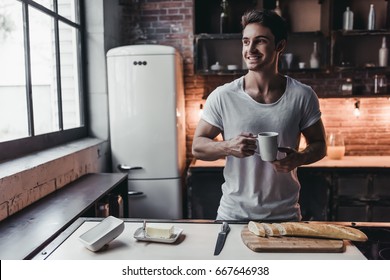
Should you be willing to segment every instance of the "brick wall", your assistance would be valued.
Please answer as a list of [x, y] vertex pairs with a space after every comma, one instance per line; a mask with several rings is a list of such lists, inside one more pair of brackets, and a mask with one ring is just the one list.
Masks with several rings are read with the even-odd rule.
[[[238, 77], [234, 76], [200, 76], [194, 74], [193, 63], [193, 0], [177, 1], [141, 0], [137, 1], [123, 0], [123, 40], [124, 44], [151, 43], [164, 44], [174, 46], [180, 51], [184, 58], [186, 102], [187, 156], [188, 162], [192, 159], [191, 148], [194, 131], [199, 118], [198, 112], [200, 104], [204, 103], [204, 99], [217, 86]], [[343, 133], [345, 137], [347, 155], [390, 155], [390, 98], [360, 98], [361, 116], [357, 119], [353, 114], [355, 98], [347, 98], [328, 98], [320, 100], [324, 121], [327, 131], [336, 130]], [[372, 85], [372, 72], [358, 71], [356, 72], [328, 73], [292, 73], [291, 75], [299, 80], [310, 85], [320, 96], [338, 94], [342, 83], [347, 78], [354, 78], [354, 93], [363, 94], [370, 92]]]
[[[327, 131], [339, 131], [344, 135], [347, 155], [390, 155], [390, 98], [352, 98], [334, 99], [330, 99], [321, 99], [320, 101], [324, 124]], [[361, 113], [360, 117], [355, 117], [353, 113], [356, 100], [360, 100], [360, 109]]]

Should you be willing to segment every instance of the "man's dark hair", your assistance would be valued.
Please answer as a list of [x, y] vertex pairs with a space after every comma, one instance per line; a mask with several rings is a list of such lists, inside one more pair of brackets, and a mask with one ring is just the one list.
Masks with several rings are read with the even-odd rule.
[[243, 30], [248, 24], [255, 23], [261, 24], [261, 25], [270, 29], [275, 38], [275, 46], [282, 40], [287, 40], [287, 25], [286, 21], [272, 10], [249, 10], [242, 16], [241, 23]]

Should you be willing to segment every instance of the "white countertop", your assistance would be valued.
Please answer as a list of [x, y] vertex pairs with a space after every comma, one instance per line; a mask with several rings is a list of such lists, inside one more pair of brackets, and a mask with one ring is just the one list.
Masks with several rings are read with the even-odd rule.
[[[328, 168], [335, 167], [335, 168], [340, 167], [355, 167], [353, 168], [359, 167], [363, 168], [367, 167], [390, 168], [390, 156], [345, 156], [340, 160], [333, 160], [326, 157], [319, 161], [309, 165], [305, 165], [304, 167], [324, 167]], [[191, 164], [191, 167], [224, 167], [225, 163], [225, 159], [221, 159], [216, 161], [207, 161], [197, 160]]]
[[254, 259], [265, 260], [361, 260], [366, 259], [362, 253], [352, 244], [348, 242], [344, 253], [258, 253], [251, 250], [244, 244], [241, 238], [241, 234], [244, 224], [230, 224], [231, 229], [222, 252], [217, 256], [213, 256], [217, 236], [221, 226], [220, 224], [191, 223], [174, 223], [173, 226], [184, 229], [182, 235], [178, 240], [178, 243], [170, 244], [137, 241], [133, 236], [136, 229], [143, 225], [138, 222], [125, 222], [125, 228], [121, 235], [110, 243], [107, 249], [100, 252], [91, 252], [77, 239], [82, 234], [97, 224], [99, 222], [93, 221], [86, 221], [63, 242], [47, 259], [52, 260], [135, 260], [248, 260]]

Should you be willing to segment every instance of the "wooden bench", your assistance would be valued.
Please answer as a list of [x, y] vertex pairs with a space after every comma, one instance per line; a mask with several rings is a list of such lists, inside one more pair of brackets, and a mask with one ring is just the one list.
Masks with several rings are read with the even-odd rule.
[[29, 259], [60, 234], [60, 233], [81, 216], [88, 216], [94, 214], [95, 204], [109, 194], [120, 194], [123, 199], [123, 205], [126, 213], [128, 208], [127, 201], [127, 174], [117, 173], [95, 173], [85, 175], [73, 182], [39, 200], [11, 216], [0, 222], [0, 260], [9, 259], [14, 260]]

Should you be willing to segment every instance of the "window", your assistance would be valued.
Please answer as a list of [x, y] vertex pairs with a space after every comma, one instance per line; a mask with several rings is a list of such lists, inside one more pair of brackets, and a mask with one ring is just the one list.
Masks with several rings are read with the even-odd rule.
[[84, 121], [84, 110], [82, 76], [82, 28], [80, 18], [80, 4], [78, 0], [2, 0], [0, 4], [0, 162], [9, 159], [86, 136], [86, 129]]

